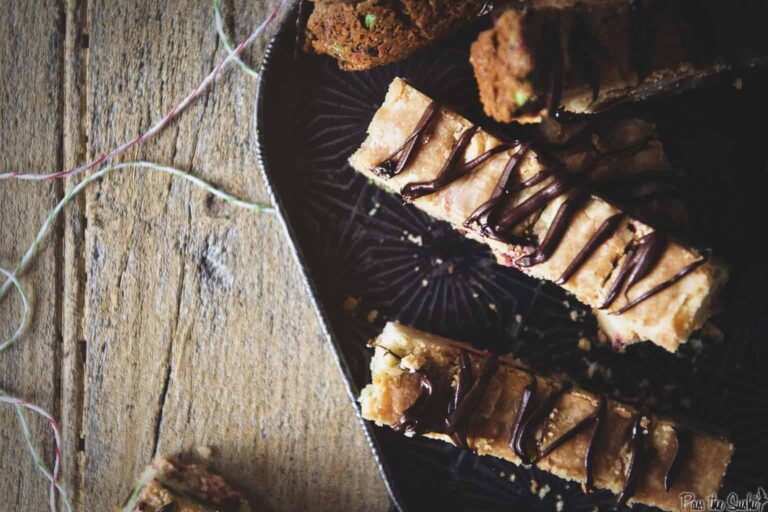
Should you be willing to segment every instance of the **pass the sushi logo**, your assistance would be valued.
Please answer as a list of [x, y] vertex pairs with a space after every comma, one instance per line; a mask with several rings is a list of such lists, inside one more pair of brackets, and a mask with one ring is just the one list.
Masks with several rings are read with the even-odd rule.
[[704, 498], [699, 498], [693, 493], [686, 492], [679, 494], [680, 498], [681, 510], [686, 511], [741, 512], [768, 512], [768, 494], [763, 487], [759, 487], [755, 493], [748, 492], [744, 498], [734, 492], [730, 493], [723, 498], [719, 498], [715, 496], [711, 496]]

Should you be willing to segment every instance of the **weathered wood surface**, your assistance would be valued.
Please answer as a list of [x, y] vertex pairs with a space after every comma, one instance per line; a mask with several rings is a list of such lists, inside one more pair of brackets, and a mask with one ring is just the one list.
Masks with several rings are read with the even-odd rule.
[[[18, 346], [0, 355], [0, 386], [42, 404], [63, 420], [66, 482], [79, 511], [111, 511], [126, 495], [132, 480], [157, 451], [199, 461], [198, 446], [212, 447], [211, 466], [244, 490], [258, 510], [382, 510], [388, 507], [386, 493], [320, 331], [276, 218], [237, 210], [180, 181], [140, 171], [128, 171], [96, 183], [66, 212], [23, 282], [31, 290], [34, 306], [33, 328]], [[8, 1], [0, 15], [0, 170], [53, 171], [88, 160], [144, 130], [185, 95], [225, 53], [214, 32], [211, 3], [194, 1]], [[266, 197], [256, 168], [253, 123], [254, 81], [242, 73], [229, 72], [161, 135], [127, 156], [185, 168], [239, 196], [255, 200]], [[0, 265], [9, 266], [21, 255], [46, 215], [71, 182], [25, 183], [1, 182], [0, 187]], [[45, 510], [48, 491], [21, 443], [13, 409], [0, 407], [0, 511]], [[225, 2], [227, 23], [236, 40], [245, 36], [275, 2]], [[16, 296], [0, 302], [0, 335], [11, 333], [21, 307]], [[48, 427], [35, 418], [32, 433], [49, 461], [53, 449]], [[263, 45], [257, 45], [245, 58], [257, 63]]]

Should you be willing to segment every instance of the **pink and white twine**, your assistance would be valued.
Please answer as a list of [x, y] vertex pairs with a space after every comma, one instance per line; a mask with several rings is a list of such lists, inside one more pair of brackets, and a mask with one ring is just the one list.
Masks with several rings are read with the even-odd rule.
[[210, 73], [178, 104], [159, 121], [145, 132], [107, 153], [103, 154], [91, 162], [72, 169], [46, 174], [8, 172], [0, 174], [0, 179], [39, 180], [47, 180], [70, 177], [97, 167], [108, 162], [115, 157], [135, 146], [140, 144], [161, 131], [206, 89], [221, 73], [226, 66], [233, 62], [240, 62], [239, 55], [258, 38], [272, 21], [276, 19], [289, 0], [281, 0], [266, 19], [243, 41], [233, 50], [228, 52], [228, 56], [216, 65]]
[[[21, 298], [23, 315], [18, 327], [8, 339], [0, 341], [0, 353], [9, 348], [22, 337], [29, 323], [30, 307], [25, 291], [18, 278], [26, 269], [36, 255], [41, 243], [50, 231], [59, 215], [69, 201], [89, 184], [113, 172], [130, 169], [145, 169], [164, 173], [184, 179], [229, 203], [248, 210], [259, 212], [273, 210], [269, 204], [253, 203], [236, 198], [183, 170], [150, 162], [125, 162], [102, 168], [73, 186], [52, 210], [32, 243], [13, 270], [0, 267], [0, 273], [6, 278], [0, 287], [0, 300], [13, 286]], [[45, 174], [10, 172], [0, 173], [0, 180], [12, 179], [23, 180], [50, 180], [71, 177], [102, 166], [129, 149], [142, 143], [163, 130], [217, 78], [228, 65], [234, 62], [250, 76], [258, 75], [240, 59], [240, 54], [257, 39], [285, 8], [289, 0], [281, 0], [266, 19], [244, 40], [236, 47], [232, 47], [223, 29], [220, 0], [213, 0], [216, 30], [228, 54], [188, 95], [160, 120], [145, 132], [88, 163], [71, 169]], [[62, 456], [61, 429], [54, 417], [43, 408], [7, 393], [0, 388], [0, 403], [14, 406], [27, 448], [36, 466], [49, 483], [49, 507], [52, 512], [56, 512], [58, 495], [68, 511], [72, 512], [72, 503], [65, 489], [59, 481]], [[34, 445], [24, 410], [34, 412], [48, 422], [52, 431], [55, 447], [55, 456], [52, 470], [48, 469]]]

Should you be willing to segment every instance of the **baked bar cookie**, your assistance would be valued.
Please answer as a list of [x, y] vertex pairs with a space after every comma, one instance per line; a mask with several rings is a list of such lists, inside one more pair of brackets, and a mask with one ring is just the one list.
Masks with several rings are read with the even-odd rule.
[[550, 166], [558, 166], [565, 172], [581, 177], [600, 195], [621, 204], [627, 212], [655, 226], [691, 236], [689, 219], [692, 214], [684, 189], [684, 176], [679, 170], [672, 167], [653, 123], [647, 120], [623, 116], [602, 116], [591, 120], [564, 124], [550, 118], [545, 118], [542, 123], [532, 126], [530, 138]]
[[400, 60], [437, 39], [472, 22], [489, 11], [489, 4], [483, 0], [470, 0], [458, 2], [449, 0], [434, 0], [427, 2], [420, 0], [313, 0], [314, 7], [307, 22], [304, 47], [317, 53], [329, 55], [337, 59], [341, 68], [347, 70], [363, 70]]
[[[681, 244], [670, 235], [651, 226], [592, 192], [584, 177], [611, 160], [612, 152], [581, 161], [578, 174], [551, 160], [546, 147], [527, 142], [503, 142], [425, 96], [401, 79], [395, 79], [368, 129], [368, 138], [350, 159], [351, 166], [383, 187], [401, 194], [405, 199], [438, 220], [447, 221], [468, 237], [489, 245], [500, 264], [514, 267], [534, 277], [554, 281], [589, 306], [603, 310], [613, 342], [621, 345], [648, 339], [673, 352], [710, 316], [714, 299], [727, 278], [727, 270], [707, 253]], [[642, 156], [634, 155], [626, 166], [642, 166]]]
[[471, 58], [486, 114], [499, 121], [537, 121], [544, 115], [599, 112], [624, 101], [634, 101], [658, 94], [690, 88], [725, 70], [762, 65], [768, 60], [768, 40], [763, 32], [768, 19], [767, 3], [762, 0], [750, 2], [725, 2], [718, 0], [679, 1], [657, 0], [531, 0], [525, 8], [509, 9], [498, 15], [493, 28], [481, 33], [471, 48]]
[[653, 415], [637, 408], [579, 388], [564, 379], [537, 374], [513, 358], [492, 356], [463, 344], [390, 322], [378, 337], [370, 342], [376, 349], [371, 363], [372, 383], [364, 388], [359, 399], [363, 417], [376, 423], [412, 435], [418, 434], [520, 464], [533, 464], [562, 478], [578, 482], [587, 490], [606, 489], [616, 494], [620, 503], [641, 503], [669, 510], [680, 510], [680, 493], [692, 493], [700, 499], [717, 493], [733, 452], [733, 445], [722, 437], [706, 433], [695, 427]]
[[245, 498], [227, 484], [223, 478], [210, 472], [201, 465], [184, 463], [158, 455], [144, 471], [138, 480], [131, 494], [119, 511], [128, 512], [250, 512], [250, 508]]

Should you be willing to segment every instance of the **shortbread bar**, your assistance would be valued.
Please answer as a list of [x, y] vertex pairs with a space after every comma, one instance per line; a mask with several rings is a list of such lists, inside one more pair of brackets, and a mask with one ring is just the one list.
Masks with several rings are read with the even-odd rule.
[[173, 459], [157, 456], [144, 471], [136, 483], [131, 494], [119, 511], [120, 512], [250, 512], [250, 508], [245, 498], [227, 484], [221, 476], [213, 474], [201, 465], [193, 464], [185, 464]]
[[352, 167], [385, 188], [400, 193], [405, 199], [438, 220], [447, 221], [467, 236], [489, 245], [500, 264], [515, 267], [534, 277], [555, 281], [587, 305], [602, 310], [601, 317], [614, 343], [622, 345], [648, 339], [672, 352], [709, 318], [714, 299], [727, 277], [727, 270], [708, 254], [678, 243], [672, 236], [652, 227], [594, 193], [588, 177], [604, 166], [643, 167], [646, 152], [606, 150], [587, 159], [571, 154], [574, 164], [568, 165], [550, 154], [546, 145], [527, 142], [505, 142], [472, 125], [469, 121], [436, 103], [401, 79], [395, 79], [368, 129], [368, 138], [350, 159]]
[[364, 388], [359, 399], [364, 418], [410, 435], [422, 435], [519, 464], [533, 464], [562, 478], [580, 483], [585, 490], [606, 489], [616, 494], [620, 504], [642, 503], [668, 510], [680, 510], [680, 493], [690, 493], [702, 499], [717, 493], [733, 453], [733, 445], [722, 437], [706, 433], [695, 427], [659, 417], [637, 408], [579, 388], [563, 378], [539, 375], [514, 359], [506, 356], [496, 357], [463, 344], [390, 322], [378, 337], [370, 342], [376, 349], [371, 363], [372, 383]]
[[620, 103], [691, 88], [724, 71], [765, 65], [768, 60], [768, 39], [764, 36], [768, 14], [764, 1], [732, 2], [717, 0], [683, 1], [653, 0], [532, 0], [523, 8], [508, 9], [496, 16], [494, 27], [481, 33], [471, 49], [471, 58], [486, 114], [500, 121], [537, 121], [544, 115], [600, 112]]

